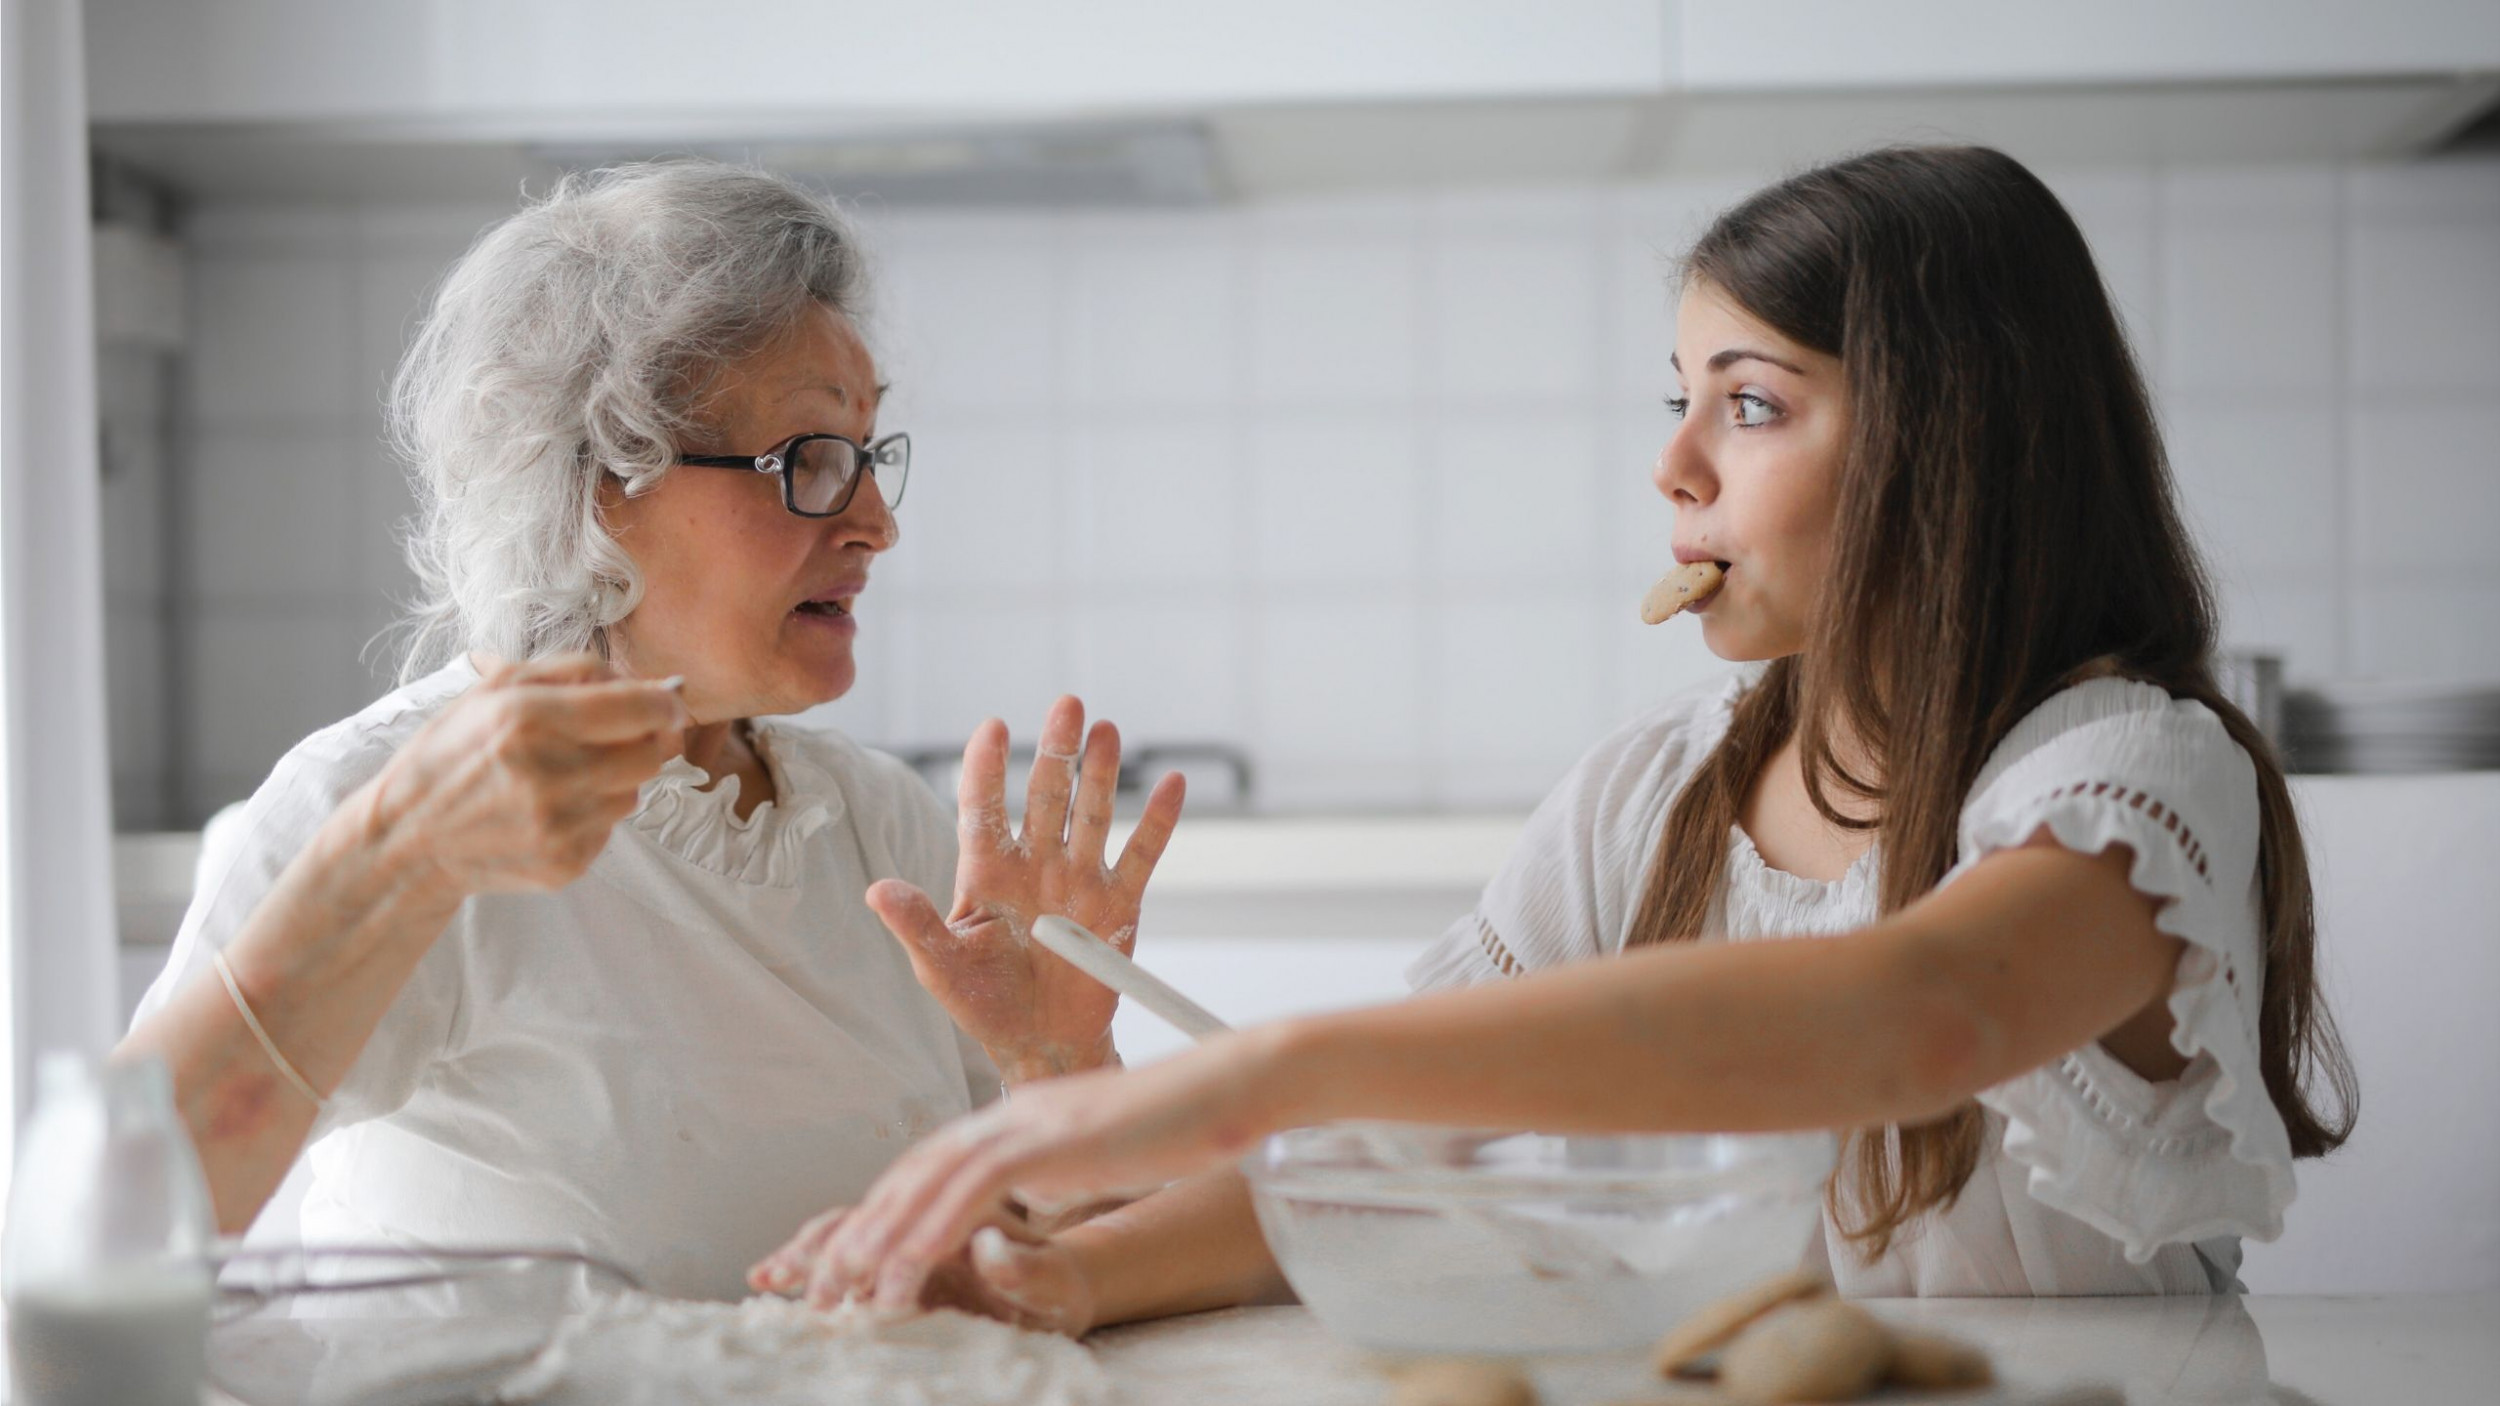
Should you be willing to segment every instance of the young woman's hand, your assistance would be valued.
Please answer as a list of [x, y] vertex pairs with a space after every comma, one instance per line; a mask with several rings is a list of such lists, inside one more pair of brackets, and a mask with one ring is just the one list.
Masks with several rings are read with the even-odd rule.
[[[920, 1292], [918, 1308], [953, 1308], [1029, 1328], [1081, 1338], [1095, 1323], [1097, 1296], [1074, 1255], [1053, 1239], [1036, 1232], [1021, 1216], [1002, 1210], [985, 1218], [964, 1247], [932, 1269]], [[842, 1290], [822, 1285], [822, 1251], [848, 1212], [834, 1209], [810, 1221], [792, 1241], [748, 1270], [748, 1283], [755, 1291], [809, 1297], [823, 1307], [842, 1297]]]
[[559, 888], [580, 876], [604, 848], [615, 825], [633, 811], [641, 789], [682, 746], [687, 714], [674, 686], [622, 677], [593, 655], [570, 655], [487, 666], [479, 683], [442, 710], [398, 751], [364, 791], [360, 821], [379, 844], [416, 857], [437, 885], [454, 894]]
[[995, 719], [984, 723], [967, 744], [959, 786], [959, 860], [953, 908], [942, 920], [928, 896], [908, 883], [888, 879], [869, 888], [866, 901], [905, 946], [918, 978], [963, 1030], [985, 1046], [1011, 1084], [1095, 1068], [1112, 1061], [1109, 1029], [1117, 995], [1036, 944], [1032, 924], [1043, 915], [1065, 916], [1127, 952], [1133, 948], [1143, 891], [1181, 812], [1184, 785], [1176, 773], [1157, 783], [1121, 856], [1111, 865], [1105, 854], [1119, 772], [1120, 737], [1112, 723], [1098, 721], [1087, 739], [1081, 702], [1063, 697], [1045, 715], [1020, 833], [1010, 826], [1005, 799], [1007, 728]]
[[[1231, 1035], [1136, 1071], [1101, 1071], [1042, 1082], [936, 1131], [891, 1165], [857, 1205], [819, 1218], [754, 1270], [760, 1284], [791, 1288], [804, 1283], [810, 1302], [819, 1306], [870, 1295], [882, 1307], [918, 1306], [949, 1266], [981, 1268], [976, 1232], [999, 1224], [1010, 1192], [1028, 1201], [1061, 1202], [1157, 1186], [1234, 1158], [1271, 1130], [1293, 1120], [1297, 1081], [1283, 1070], [1283, 1026]], [[1016, 1255], [1012, 1245], [988, 1244], [1001, 1275], [1011, 1263], [1025, 1269], [1037, 1302], [1061, 1305], [1076, 1322], [1089, 1313], [1081, 1286], [1051, 1285], [1062, 1262]]]

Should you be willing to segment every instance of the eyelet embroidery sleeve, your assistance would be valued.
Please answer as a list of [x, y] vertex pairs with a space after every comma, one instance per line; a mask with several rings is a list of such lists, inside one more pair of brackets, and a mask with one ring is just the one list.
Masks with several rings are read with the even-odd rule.
[[2160, 903], [2155, 925], [2185, 943], [2169, 998], [2175, 1048], [2190, 1061], [2181, 1078], [2155, 1085], [2139, 1077], [2095, 1042], [1980, 1095], [1980, 1102], [2006, 1120], [2005, 1153], [2027, 1169], [2030, 1195], [2120, 1241], [2129, 1260], [2143, 1264], [2160, 1245], [2227, 1235], [2274, 1239], [2294, 1191], [2288, 1135], [2264, 1088], [2258, 1058], [2261, 910], [2255, 874], [2260, 827], [2254, 765], [2210, 710], [2143, 684], [2105, 678], [2068, 689], [2018, 725], [1983, 772], [1962, 817], [1959, 864], [1947, 883], [1992, 853], [2047, 830], [2061, 846], [2086, 854], [2128, 846], [2132, 886]]

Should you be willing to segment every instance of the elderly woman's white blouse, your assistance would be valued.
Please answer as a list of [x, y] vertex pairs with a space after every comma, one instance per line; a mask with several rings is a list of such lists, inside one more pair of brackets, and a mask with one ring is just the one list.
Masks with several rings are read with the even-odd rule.
[[[302, 1230], [308, 1242], [571, 1246], [624, 1264], [656, 1291], [694, 1297], [742, 1297], [744, 1269], [823, 1208], [855, 1200], [912, 1139], [996, 1095], [996, 1071], [914, 979], [902, 950], [863, 903], [870, 882], [901, 876], [945, 901], [956, 861], [951, 816], [908, 767], [832, 734], [760, 719], [752, 731], [779, 795], [738, 820], [734, 776], [705, 792], [708, 776], [682, 760], [669, 763], [584, 877], [558, 891], [471, 898], [419, 965], [313, 1129]], [[294, 748], [249, 802], [230, 850], [212, 854], [167, 966], [139, 1008], [142, 1019], [208, 970], [207, 946], [228, 943], [326, 816], [478, 675], [463, 661], [402, 689]]]
[[[2082, 854], [2129, 846], [2133, 886], [2160, 902], [2156, 926], [2186, 943], [2169, 999], [2175, 1048], [2190, 1061], [2177, 1081], [2146, 1082], [2095, 1042], [1981, 1094], [1988, 1152], [1952, 1207], [1924, 1218], [1881, 1259], [1868, 1264], [1830, 1222], [1813, 1252], [1848, 1294], [1948, 1296], [2197, 1293], [2234, 1288], [2240, 1237], [2274, 1238], [2294, 1189], [2288, 1134], [2264, 1089], [2257, 1057], [2262, 954], [2256, 860], [2260, 826], [2254, 766], [2209, 709], [2143, 684], [2107, 677], [2061, 691], [2016, 726], [1981, 771], [1961, 815], [1956, 877], [1990, 853], [2047, 832]], [[1671, 802], [1723, 734], [1750, 672], [1722, 687], [1676, 700], [1599, 744], [1541, 806], [1482, 902], [1409, 971], [1418, 990], [1460, 985], [1622, 952]], [[1879, 917], [1875, 851], [1835, 882], [1815, 882], [1770, 868], [1738, 827], [1704, 941], [1833, 935]]]

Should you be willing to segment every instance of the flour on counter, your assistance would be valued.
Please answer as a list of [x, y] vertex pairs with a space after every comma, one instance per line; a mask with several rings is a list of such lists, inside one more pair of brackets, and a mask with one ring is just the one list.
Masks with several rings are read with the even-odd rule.
[[569, 1321], [545, 1357], [501, 1392], [502, 1402], [550, 1406], [684, 1403], [688, 1406], [1085, 1406], [1101, 1406], [1110, 1399], [1110, 1384], [1086, 1348], [1067, 1339], [945, 1309], [905, 1319], [850, 1304], [823, 1314], [793, 1301], [761, 1296], [736, 1304], [689, 1302], [625, 1293]]

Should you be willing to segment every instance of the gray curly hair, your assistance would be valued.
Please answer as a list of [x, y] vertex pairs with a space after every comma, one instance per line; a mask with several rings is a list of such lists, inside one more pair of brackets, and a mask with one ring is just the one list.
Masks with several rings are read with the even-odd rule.
[[666, 473], [720, 369], [767, 344], [813, 305], [827, 305], [858, 321], [865, 308], [862, 254], [846, 221], [827, 201], [778, 175], [713, 161], [685, 160], [631, 164], [564, 176], [548, 194], [486, 233], [447, 273], [390, 387], [389, 439], [414, 476], [419, 511], [405, 543], [420, 591], [404, 623], [403, 683], [470, 649], [514, 659], [584, 649], [605, 653], [607, 628], [633, 611], [643, 592], [639, 573], [602, 523], [597, 498], [603, 474], [616, 474], [628, 495], [647, 491]]

